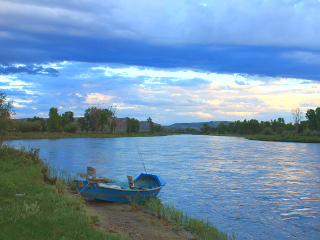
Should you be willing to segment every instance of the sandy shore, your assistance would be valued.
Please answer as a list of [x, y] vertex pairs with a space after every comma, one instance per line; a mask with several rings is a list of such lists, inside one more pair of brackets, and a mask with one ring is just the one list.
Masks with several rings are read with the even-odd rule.
[[132, 239], [146, 240], [155, 239], [168, 239], [173, 240], [183, 239], [196, 240], [185, 231], [167, 221], [158, 218], [141, 210], [136, 209], [132, 206], [127, 204], [109, 202], [89, 199], [85, 199], [86, 201], [85, 205], [89, 215], [100, 215], [100, 222], [94, 224], [94, 227], [104, 232], [121, 234], [129, 236]]

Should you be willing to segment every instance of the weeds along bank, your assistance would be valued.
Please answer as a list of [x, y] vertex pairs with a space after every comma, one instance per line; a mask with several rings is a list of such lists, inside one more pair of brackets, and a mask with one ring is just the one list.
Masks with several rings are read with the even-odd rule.
[[0, 205], [0, 239], [6, 240], [25, 239], [41, 240], [46, 239], [57, 239], [62, 240], [75, 239], [130, 239], [116, 234], [106, 234], [94, 229], [90, 225], [90, 221], [81, 198], [68, 198], [65, 185], [56, 180], [54, 185], [46, 183], [44, 179], [51, 180], [46, 177], [47, 168], [40, 159], [38, 154], [38, 150], [34, 149], [27, 150], [23, 149], [19, 150], [4, 146], [0, 150], [0, 180], [1, 184]]

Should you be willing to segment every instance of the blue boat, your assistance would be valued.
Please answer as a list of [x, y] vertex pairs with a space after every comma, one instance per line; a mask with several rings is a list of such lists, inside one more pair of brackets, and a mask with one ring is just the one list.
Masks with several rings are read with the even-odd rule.
[[[95, 177], [95, 170], [89, 167], [88, 168], [88, 175], [92, 175], [92, 178], [88, 178], [84, 181], [80, 180], [75, 180], [76, 184], [81, 196], [102, 200], [114, 202], [128, 203], [133, 202], [137, 202], [144, 201], [157, 196], [159, 192], [166, 183], [166, 182], [156, 175], [150, 174], [141, 173], [134, 181], [131, 176], [127, 176], [129, 181], [127, 182], [100, 183], [105, 179], [97, 178]], [[94, 170], [94, 172], [90, 172], [90, 170]]]

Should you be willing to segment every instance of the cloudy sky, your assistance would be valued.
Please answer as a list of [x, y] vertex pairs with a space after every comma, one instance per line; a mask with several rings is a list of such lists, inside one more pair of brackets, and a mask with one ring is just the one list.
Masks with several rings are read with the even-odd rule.
[[320, 0], [161, 0], [157, 1], [143, 0], [7, 0], [0, 0], [0, 90], [6, 93], [9, 100], [14, 101], [15, 118], [34, 117], [48, 117], [50, 107], [59, 108], [59, 113], [73, 111], [76, 116], [82, 116], [88, 107], [96, 106], [102, 108], [113, 106], [118, 108], [118, 117], [133, 117], [142, 121], [150, 117], [157, 123], [166, 125], [178, 122], [230, 121], [256, 119], [260, 121], [268, 121], [282, 116], [286, 122], [292, 122], [291, 110], [298, 107], [303, 111], [320, 107]]

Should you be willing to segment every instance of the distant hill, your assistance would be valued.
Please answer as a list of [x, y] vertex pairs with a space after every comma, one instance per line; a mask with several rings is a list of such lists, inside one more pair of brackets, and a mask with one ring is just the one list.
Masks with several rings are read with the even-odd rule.
[[186, 123], [176, 123], [171, 125], [165, 126], [163, 126], [165, 129], [170, 130], [185, 129], [189, 127], [189, 128], [193, 128], [199, 130], [202, 128], [204, 123], [208, 124], [211, 127], [215, 127], [219, 125], [221, 123], [228, 125], [231, 122], [229, 121], [212, 121], [208, 122], [204, 122]]

